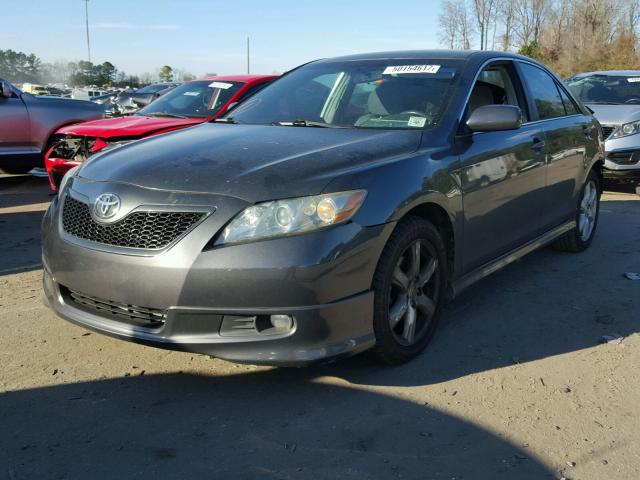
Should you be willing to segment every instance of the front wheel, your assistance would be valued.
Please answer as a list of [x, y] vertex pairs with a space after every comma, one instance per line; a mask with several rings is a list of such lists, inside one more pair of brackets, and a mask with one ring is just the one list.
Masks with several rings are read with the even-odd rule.
[[376, 340], [376, 352], [383, 361], [389, 364], [399, 364], [408, 361], [421, 353], [429, 342], [436, 328], [445, 294], [447, 282], [447, 267], [445, 246], [441, 235], [437, 228], [423, 218], [411, 216], [404, 219], [397, 226], [384, 249], [375, 274], [373, 284], [375, 298], [374, 329]]
[[591, 245], [595, 232], [598, 220], [601, 191], [601, 187], [599, 177], [595, 171], [591, 171], [583, 187], [577, 208], [576, 217], [576, 227], [555, 242], [553, 246], [558, 250], [572, 252], [581, 252]]

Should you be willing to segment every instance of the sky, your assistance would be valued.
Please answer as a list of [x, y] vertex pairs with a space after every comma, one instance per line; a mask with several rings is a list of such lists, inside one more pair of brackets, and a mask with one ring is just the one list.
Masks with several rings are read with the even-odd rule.
[[[251, 73], [281, 72], [314, 59], [365, 52], [411, 49], [439, 48], [437, 22], [441, 0], [297, 0], [234, 0], [89, 0], [91, 59], [94, 63], [109, 61], [128, 74], [154, 73], [164, 64], [199, 75], [206, 73], [231, 74], [246, 73], [246, 37], [251, 38]], [[35, 54], [44, 61], [87, 59], [84, 0], [1, 0], [0, 49], [10, 49]]]

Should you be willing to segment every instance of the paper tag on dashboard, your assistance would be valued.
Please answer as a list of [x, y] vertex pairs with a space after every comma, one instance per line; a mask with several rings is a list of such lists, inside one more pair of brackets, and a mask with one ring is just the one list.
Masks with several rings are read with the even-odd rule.
[[233, 86], [233, 84], [215, 81], [208, 85], [212, 88], [227, 89]]
[[410, 116], [407, 125], [410, 127], [416, 127], [420, 128], [424, 127], [424, 126], [426, 122], [426, 118], [422, 117]]
[[196, 96], [200, 95], [200, 92], [196, 91], [188, 91], [183, 94], [183, 95], [188, 96]]
[[438, 72], [440, 68], [440, 65], [404, 65], [402, 66], [387, 66], [382, 73], [384, 75], [409, 74], [434, 74]]
[[629, 83], [633, 83], [640, 82], [640, 77], [630, 77], [626, 79]]

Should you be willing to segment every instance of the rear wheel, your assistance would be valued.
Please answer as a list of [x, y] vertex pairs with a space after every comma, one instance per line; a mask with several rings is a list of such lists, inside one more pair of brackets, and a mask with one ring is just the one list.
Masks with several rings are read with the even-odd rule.
[[382, 360], [390, 364], [398, 364], [408, 361], [422, 352], [432, 337], [439, 318], [447, 281], [447, 268], [445, 246], [439, 231], [429, 222], [418, 217], [407, 217], [397, 226], [384, 249], [375, 274], [373, 284], [375, 297], [374, 328], [376, 339], [375, 351]]
[[583, 187], [577, 208], [576, 215], [576, 227], [555, 242], [553, 246], [558, 250], [572, 252], [581, 252], [591, 245], [595, 232], [598, 220], [601, 190], [601, 186], [599, 178], [596, 172], [591, 171]]

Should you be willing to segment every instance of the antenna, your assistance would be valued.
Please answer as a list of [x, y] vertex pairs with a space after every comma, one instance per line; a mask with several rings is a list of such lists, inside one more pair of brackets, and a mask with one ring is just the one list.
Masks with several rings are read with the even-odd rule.
[[250, 37], [247, 36], [247, 74], [250, 74]]
[[91, 62], [90, 39], [89, 33], [88, 12], [88, 4], [89, 0], [85, 0], [85, 12], [86, 34], [87, 45], [88, 55], [88, 60], [90, 64]]

